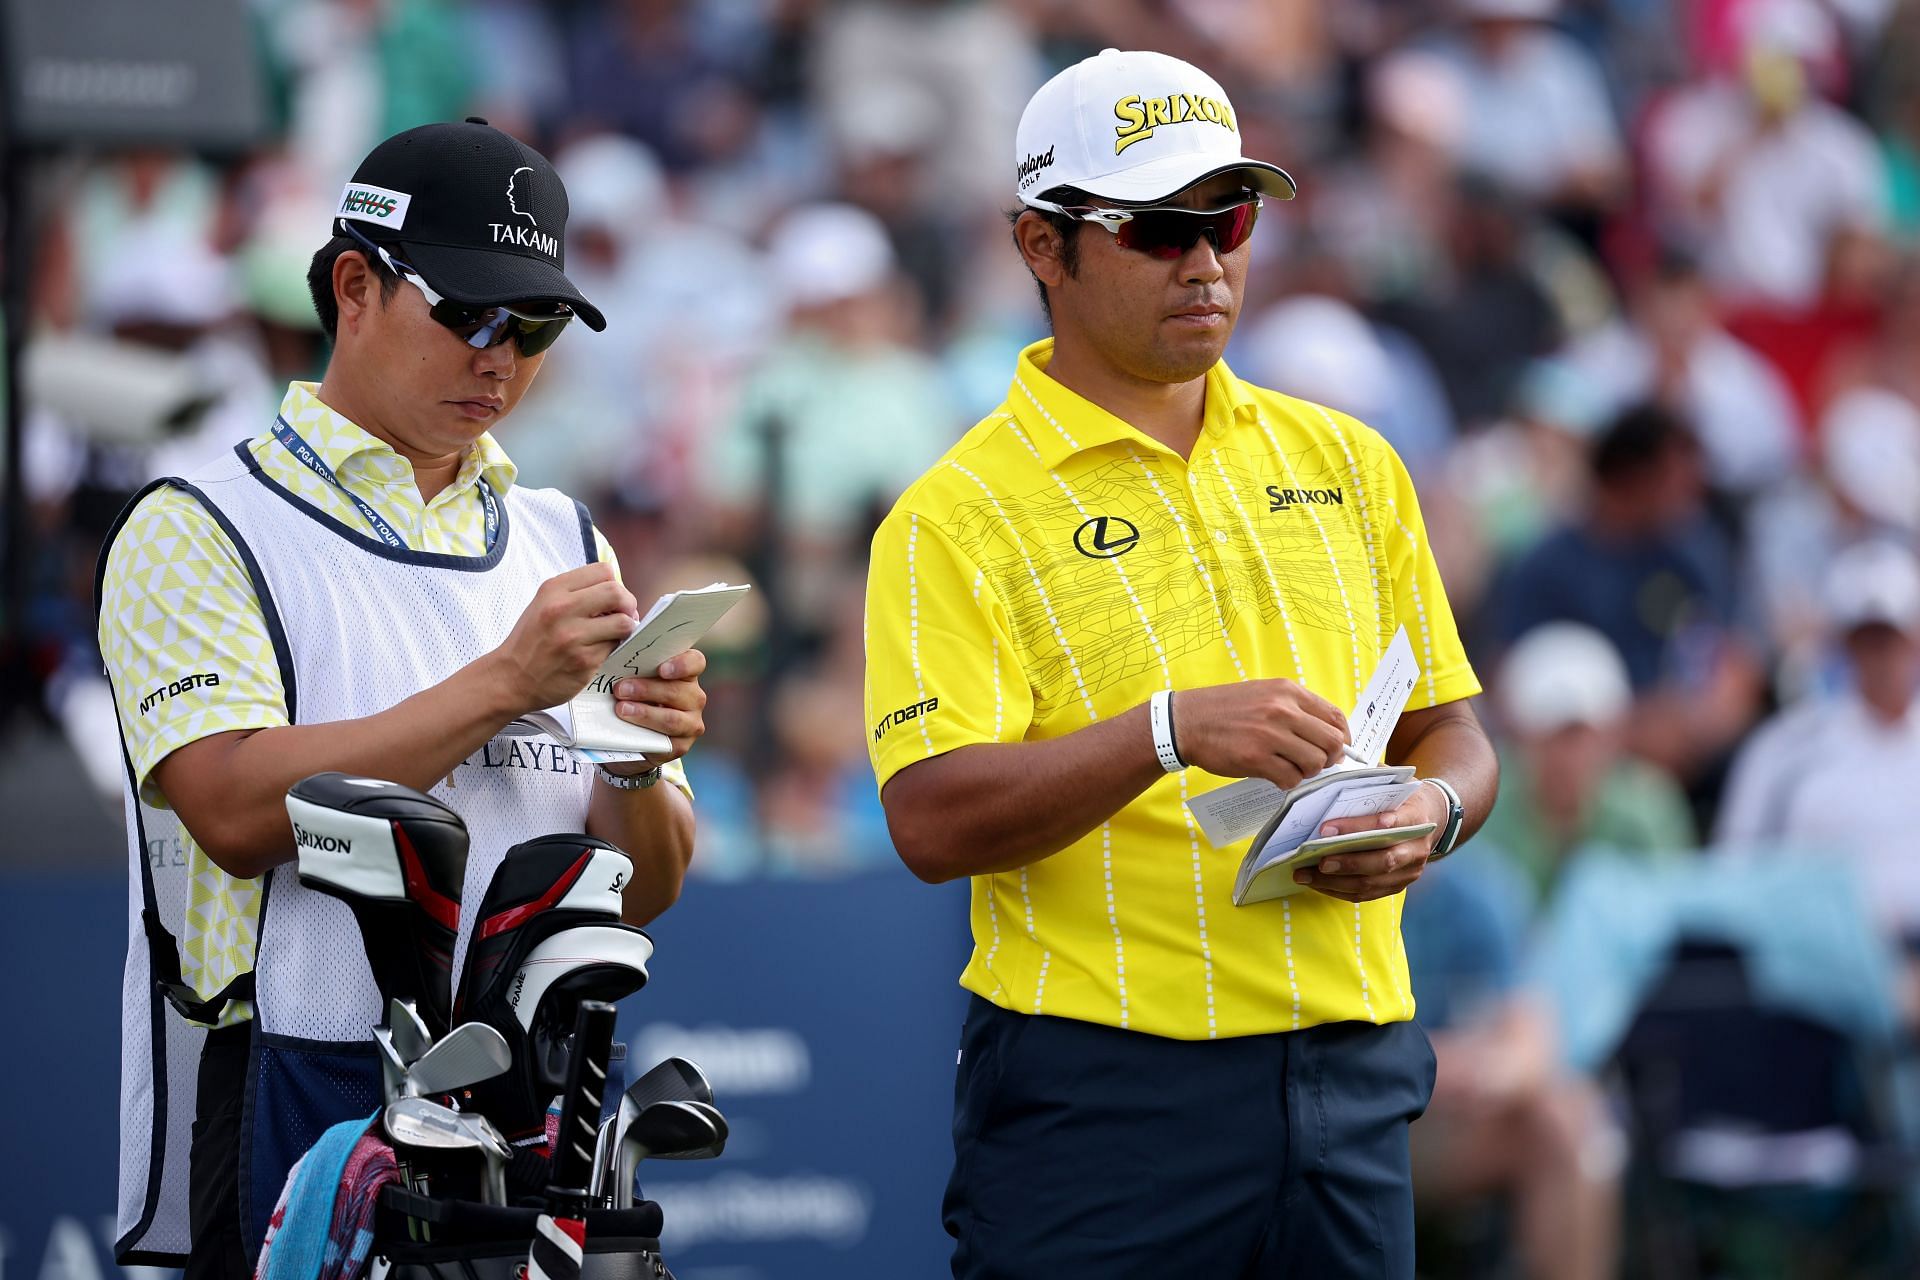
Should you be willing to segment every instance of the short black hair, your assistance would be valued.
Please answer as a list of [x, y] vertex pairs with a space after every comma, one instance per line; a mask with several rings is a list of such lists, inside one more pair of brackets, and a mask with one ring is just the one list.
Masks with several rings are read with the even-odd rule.
[[[1035, 208], [1022, 204], [1006, 211], [1009, 227], [1016, 225], [1023, 213], [1032, 212], [1044, 219], [1062, 239], [1062, 267], [1069, 277], [1076, 276], [1079, 264], [1079, 248], [1078, 233], [1086, 224], [1080, 220], [1051, 210]], [[1043, 192], [1040, 198], [1061, 206], [1073, 207], [1092, 203], [1086, 193], [1071, 187], [1056, 187]], [[1050, 325], [1052, 320], [1051, 305], [1046, 286], [1036, 278], [1035, 282], [1044, 314]]]
[[1637, 480], [1675, 452], [1697, 453], [1701, 447], [1691, 427], [1681, 416], [1661, 405], [1649, 402], [1630, 406], [1620, 413], [1596, 438], [1590, 452], [1590, 466], [1595, 481], [1605, 487]]
[[335, 264], [342, 253], [352, 250], [361, 251], [379, 281], [382, 304], [389, 303], [402, 282], [400, 277], [394, 273], [375, 255], [365, 254], [362, 246], [350, 236], [338, 235], [330, 240], [316, 252], [311, 261], [307, 275], [310, 296], [322, 328], [329, 342], [335, 341], [338, 321], [338, 306], [334, 295], [332, 276]]

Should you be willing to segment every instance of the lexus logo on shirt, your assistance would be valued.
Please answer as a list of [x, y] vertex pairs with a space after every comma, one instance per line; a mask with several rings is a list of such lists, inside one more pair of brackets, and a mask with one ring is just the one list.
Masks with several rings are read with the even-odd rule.
[[1088, 520], [1077, 529], [1074, 536], [1075, 547], [1081, 554], [1090, 558], [1114, 558], [1132, 549], [1140, 540], [1140, 530], [1129, 521], [1121, 517], [1098, 516]]

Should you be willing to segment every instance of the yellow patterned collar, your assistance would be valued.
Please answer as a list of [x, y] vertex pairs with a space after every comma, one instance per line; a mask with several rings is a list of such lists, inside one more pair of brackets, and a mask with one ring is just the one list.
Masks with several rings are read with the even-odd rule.
[[[1054, 380], [1046, 371], [1053, 354], [1053, 339], [1044, 339], [1025, 348], [1020, 354], [1007, 400], [1048, 468], [1055, 468], [1075, 453], [1122, 439], [1156, 451], [1165, 448], [1125, 421]], [[1259, 409], [1253, 395], [1221, 359], [1209, 370], [1202, 431], [1218, 437], [1238, 420], [1257, 420]]]
[[[412, 465], [388, 444], [321, 401], [317, 395], [318, 383], [291, 382], [278, 412], [343, 481], [358, 475], [377, 485], [412, 484]], [[484, 477], [497, 494], [504, 496], [516, 481], [517, 467], [490, 433], [483, 433], [462, 460], [461, 469], [446, 491], [459, 494]], [[298, 468], [300, 463], [278, 448], [266, 452]], [[268, 466], [277, 473], [280, 469], [278, 459]]]

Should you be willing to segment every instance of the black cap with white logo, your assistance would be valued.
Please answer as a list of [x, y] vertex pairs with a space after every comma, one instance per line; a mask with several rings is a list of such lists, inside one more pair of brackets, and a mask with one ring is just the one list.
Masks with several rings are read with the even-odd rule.
[[569, 206], [563, 185], [546, 157], [475, 116], [463, 122], [431, 124], [404, 131], [380, 143], [363, 160], [343, 192], [336, 213], [336, 222], [353, 221], [355, 229], [418, 271], [435, 291], [468, 306], [543, 302], [568, 304], [594, 331], [605, 329], [605, 318], [564, 275], [564, 235]]

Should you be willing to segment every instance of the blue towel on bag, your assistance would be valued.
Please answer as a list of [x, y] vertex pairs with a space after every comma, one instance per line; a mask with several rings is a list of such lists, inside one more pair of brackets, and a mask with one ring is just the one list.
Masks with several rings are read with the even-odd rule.
[[371, 1116], [334, 1125], [325, 1131], [293, 1171], [286, 1198], [285, 1213], [265, 1257], [260, 1280], [313, 1280], [325, 1266], [336, 1196], [340, 1188], [348, 1160], [372, 1120]]

